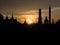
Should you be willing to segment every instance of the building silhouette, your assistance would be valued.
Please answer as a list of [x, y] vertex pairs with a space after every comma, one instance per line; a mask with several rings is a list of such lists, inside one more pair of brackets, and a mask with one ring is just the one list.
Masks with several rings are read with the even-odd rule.
[[41, 9], [39, 9], [39, 20], [38, 18], [39, 22], [37, 23], [42, 24], [42, 18], [41, 13]]
[[49, 5], [49, 24], [51, 24], [51, 5]]
[[10, 19], [12, 23], [15, 22], [17, 22], [16, 18], [15, 20], [12, 12], [12, 16], [11, 19]]
[[49, 21], [47, 17], [47, 15], [44, 21], [44, 24], [48, 24], [48, 20]]
[[1, 13], [0, 16], [0, 23], [3, 23], [3, 17]]
[[5, 20], [8, 20], [8, 16], [7, 15]]
[[12, 14], [11, 21], [14, 21], [13, 12]]
[[6, 17], [4, 21], [6, 22], [4, 23], [9, 23], [8, 12], [7, 13]]
[[41, 9], [39, 9], [39, 19], [38, 17], [39, 21], [39, 22], [35, 24], [29, 25], [26, 23], [26, 19], [24, 23], [24, 24], [19, 23], [16, 19], [15, 20], [12, 12], [12, 16], [10, 20], [7, 14], [6, 19], [4, 19], [2, 14], [0, 14], [0, 32], [60, 32], [60, 20], [57, 21], [55, 25], [54, 23], [54, 19], [53, 18], [51, 22], [51, 6], [49, 6], [49, 20], [47, 17], [47, 15], [44, 20], [44, 24], [42, 24], [42, 20]]

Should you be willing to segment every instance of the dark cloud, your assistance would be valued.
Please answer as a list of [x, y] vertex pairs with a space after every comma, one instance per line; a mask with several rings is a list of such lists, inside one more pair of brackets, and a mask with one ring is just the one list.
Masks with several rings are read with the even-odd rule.
[[[59, 15], [60, 15], [60, 13], [59, 13], [60, 12], [60, 0], [0, 0], [0, 13], [6, 13], [8, 12], [11, 13], [12, 11], [17, 12], [15, 13], [17, 15], [18, 12], [24, 12], [24, 11], [27, 11], [28, 12], [29, 10], [38, 10], [39, 8], [42, 8], [42, 10], [48, 10], [48, 7], [50, 3], [53, 9], [54, 8], [55, 11], [52, 13], [57, 12], [57, 13], [53, 14], [54, 16], [53, 17], [58, 15], [58, 17], [60, 17]], [[47, 14], [47, 12], [45, 12], [44, 14]], [[56, 8], [56, 7], [58, 7]], [[59, 12], [58, 11], [59, 11]]]
[[17, 9], [15, 8], [24, 9], [34, 9], [43, 8], [47, 8], [50, 3], [52, 6], [60, 7], [59, 3], [60, 5], [60, 0], [0, 0], [0, 8], [8, 8], [13, 9], [13, 8]]

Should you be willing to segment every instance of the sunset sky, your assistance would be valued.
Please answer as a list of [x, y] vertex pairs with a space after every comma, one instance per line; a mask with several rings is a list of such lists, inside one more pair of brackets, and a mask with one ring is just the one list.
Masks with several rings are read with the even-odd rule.
[[[2, 13], [4, 17], [7, 15], [8, 12], [9, 18], [10, 18], [12, 14], [12, 11], [14, 16], [18, 21], [19, 21], [23, 23], [24, 23], [25, 20], [28, 20], [30, 19], [31, 20], [36, 23], [37, 21], [39, 8], [43, 9], [42, 10], [42, 17], [43, 21], [46, 15], [48, 16], [48, 12], [49, 6], [50, 4], [52, 8], [52, 19], [53, 17], [54, 21], [58, 21], [56, 20], [60, 19], [60, 0], [0, 0], [0, 13]], [[28, 19], [28, 18], [29, 18], [29, 19]]]

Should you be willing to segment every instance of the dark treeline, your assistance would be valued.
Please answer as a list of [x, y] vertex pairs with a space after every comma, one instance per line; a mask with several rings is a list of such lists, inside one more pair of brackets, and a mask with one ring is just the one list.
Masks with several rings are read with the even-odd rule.
[[49, 5], [49, 20], [47, 19], [47, 15], [44, 21], [44, 24], [42, 24], [41, 9], [39, 9], [39, 22], [35, 24], [29, 25], [26, 24], [26, 20], [24, 24], [19, 23], [16, 19], [14, 19], [13, 15], [10, 20], [9, 18], [8, 20], [8, 15], [5, 20], [4, 18], [3, 20], [3, 16], [4, 15], [0, 14], [0, 32], [60, 32], [60, 20], [57, 21], [55, 25], [54, 22], [54, 21], [53, 19], [51, 24], [51, 7]]

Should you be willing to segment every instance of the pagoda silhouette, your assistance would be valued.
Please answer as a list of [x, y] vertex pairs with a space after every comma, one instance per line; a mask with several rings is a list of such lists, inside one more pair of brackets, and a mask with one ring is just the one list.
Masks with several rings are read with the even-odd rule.
[[[10, 20], [7, 13], [7, 15], [5, 19], [4, 18], [2, 14], [0, 14], [0, 32], [60, 32], [60, 20], [59, 20], [55, 23], [54, 24], [54, 19], [51, 18], [51, 5], [49, 5], [49, 17], [46, 16], [44, 20], [44, 25], [42, 22], [42, 11], [43, 10], [39, 9], [39, 13], [37, 14], [39, 14], [38, 23], [30, 25], [29, 26], [26, 22], [26, 19], [24, 23], [24, 24], [19, 23], [16, 18], [15, 20], [14, 18], [14, 14], [12, 12], [11, 16], [12, 16]], [[51, 19], [52, 19], [52, 20], [51, 21]]]
[[[49, 20], [46, 15], [46, 17], [44, 21], [45, 24], [51, 24], [51, 5], [49, 5]], [[42, 13], [40, 8], [39, 11], [39, 16], [38, 21], [39, 19], [38, 23], [41, 24], [42, 24]], [[54, 21], [54, 20], [53, 19], [53, 21]]]

